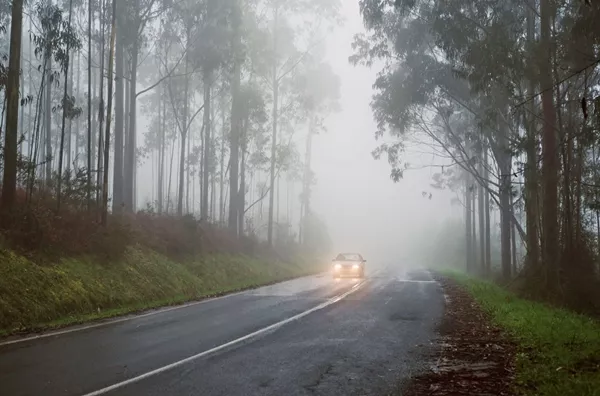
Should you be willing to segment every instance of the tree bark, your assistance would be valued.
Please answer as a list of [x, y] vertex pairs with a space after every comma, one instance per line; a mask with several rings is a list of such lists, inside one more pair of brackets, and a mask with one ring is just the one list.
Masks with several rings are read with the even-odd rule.
[[[189, 80], [188, 75], [188, 51], [186, 51], [185, 58], [185, 75], [184, 100], [183, 119], [181, 127], [181, 146], [180, 153], [179, 176], [179, 183], [177, 199], [177, 216], [183, 216], [183, 199], [185, 180], [185, 175], [184, 171], [186, 154], [185, 147], [186, 149], [186, 140], [188, 133], [188, 111], [189, 107], [188, 100], [189, 100], [188, 95], [189, 91], [188, 84]], [[190, 31], [189, 27], [186, 31], [186, 43], [189, 44], [190, 38]]]
[[499, 140], [499, 152], [496, 154], [500, 172], [500, 179], [499, 196], [501, 216], [501, 259], [502, 277], [505, 281], [511, 278], [511, 230], [512, 216], [510, 203], [511, 189], [511, 167], [512, 161], [508, 146], [508, 129], [506, 125], [502, 125]]
[[[478, 209], [479, 231], [479, 257], [478, 270], [480, 274], [485, 274], [486, 270], [485, 255], [485, 215], [486, 217], [485, 208], [486, 210], [485, 201], [485, 195], [487, 192], [481, 183], [479, 183], [478, 192]], [[480, 159], [479, 170], [480, 174], [484, 175], [484, 164], [480, 161], [483, 161], [483, 156], [480, 155]]]
[[[115, 76], [116, 80], [115, 85], [115, 124], [114, 133], [115, 139], [113, 173], [113, 213], [117, 214], [122, 212], [123, 204], [123, 182], [124, 138], [124, 87], [125, 83], [124, 78], [124, 45], [125, 35], [121, 32], [123, 23], [120, 16], [117, 23], [117, 38], [115, 60]], [[117, 3], [117, 14], [122, 10], [121, 6]]]
[[[511, 223], [511, 242], [512, 264], [512, 273], [517, 275], [518, 271], [517, 245], [517, 239], [516, 241], [517, 236], [515, 223], [513, 220]], [[514, 198], [512, 193], [510, 199], [511, 215], [511, 219], [516, 218], [516, 213], [514, 205]]]
[[[525, 118], [527, 137], [527, 160], [525, 172], [525, 205], [527, 236], [527, 248], [526, 271], [529, 272], [528, 276], [535, 276], [539, 263], [539, 243], [538, 220], [539, 209], [538, 208], [538, 173], [536, 119], [535, 108], [535, 92], [536, 82], [531, 78], [528, 83], [528, 95], [532, 98], [528, 104], [528, 114]], [[527, 16], [527, 40], [533, 44], [535, 41], [535, 10], [530, 7]]]
[[269, 209], [268, 218], [268, 242], [269, 246], [273, 246], [273, 225], [275, 182], [275, 171], [277, 147], [278, 106], [279, 84], [277, 73], [277, 34], [276, 34], [278, 23], [278, 10], [277, 5], [274, 8], [273, 33], [273, 50], [274, 58], [272, 66], [273, 107], [272, 112], [272, 143], [271, 150], [270, 173]]
[[92, 114], [91, 93], [92, 81], [91, 56], [92, 52], [91, 37], [92, 15], [92, 4], [90, 0], [88, 0], [88, 71], [88, 98], [87, 102], [88, 106], [87, 113], [88, 122], [87, 137], [87, 203], [88, 211], [91, 211], [91, 192], [92, 188], [91, 183], [92, 161]]
[[211, 150], [211, 90], [212, 70], [205, 70], [204, 73], [204, 123], [205, 127], [204, 129], [205, 135], [203, 149], [204, 153], [203, 158], [203, 182], [201, 214], [201, 219], [205, 221], [209, 221], [209, 176], [210, 172]]
[[23, 0], [14, 0], [12, 4], [12, 11], [9, 67], [8, 71], [7, 92], [7, 109], [6, 128], [4, 146], [4, 163], [2, 189], [2, 195], [0, 198], [0, 205], [3, 212], [8, 213], [14, 206], [16, 195], [17, 169], [18, 131], [19, 101], [19, 81], [22, 27], [23, 5]]
[[552, 62], [551, 39], [550, 23], [553, 17], [552, 5], [550, 0], [540, 0], [540, 44], [543, 55], [540, 59], [539, 65], [543, 116], [544, 121], [542, 139], [542, 162], [543, 214], [542, 222], [544, 239], [542, 243], [543, 251], [543, 261], [546, 268], [547, 292], [551, 293], [558, 289], [558, 262], [559, 248], [558, 225], [558, 160], [556, 130], [556, 114], [552, 87], [553, 81], [550, 69]]
[[51, 48], [46, 48], [47, 64], [47, 76], [45, 105], [45, 155], [44, 159], [45, 165], [45, 177], [46, 185], [49, 186], [51, 182], [52, 162], [52, 135], [51, 120], [52, 102], [51, 98], [52, 76], [52, 63]]
[[102, 183], [103, 179], [102, 174], [109, 170], [103, 169], [104, 141], [103, 127], [104, 117], [104, 84], [105, 50], [105, 25], [106, 7], [105, 0], [103, 0], [100, 12], [101, 16], [100, 47], [99, 91], [98, 122], [98, 141], [97, 174], [97, 178], [96, 182], [97, 186], [96, 197], [98, 209], [102, 211], [101, 199], [102, 195]]
[[240, 181], [238, 204], [238, 232], [240, 236], [244, 235], [244, 222], [245, 210], [246, 182], [246, 162], [247, 140], [247, 119], [244, 124], [242, 136], [241, 151]]
[[124, 160], [125, 169], [124, 174], [125, 178], [124, 183], [124, 209], [128, 212], [134, 212], [135, 208], [134, 194], [135, 186], [135, 169], [137, 164], [136, 157], [136, 103], [137, 67], [139, 47], [139, 37], [135, 37], [131, 55], [131, 64], [129, 102], [129, 114], [128, 141], [126, 146], [127, 154]]
[[241, 130], [240, 86], [241, 74], [241, 66], [244, 61], [244, 57], [241, 46], [241, 25], [242, 21], [241, 14], [241, 1], [237, 0], [233, 8], [232, 22], [233, 30], [233, 53], [234, 59], [232, 83], [231, 84], [232, 100], [231, 123], [230, 152], [230, 159], [229, 208], [228, 225], [231, 231], [237, 235], [238, 231], [237, 222], [238, 218], [237, 214], [239, 157], [239, 146]]
[[220, 164], [220, 169], [219, 192], [219, 222], [221, 225], [225, 225], [224, 212], [224, 175], [225, 143], [226, 136], [225, 125], [225, 100], [224, 102], [225, 94], [223, 89], [220, 96], [220, 101], [221, 125], [221, 131]]
[[112, 7], [112, 18], [111, 35], [109, 47], [108, 85], [108, 90], [106, 128], [105, 134], [104, 161], [103, 187], [102, 194], [102, 213], [101, 222], [105, 227], [107, 224], [108, 210], [108, 177], [110, 145], [110, 129], [112, 105], [113, 83], [113, 65], [115, 49], [116, 21], [116, 8], [117, 0], [113, 0]]
[[465, 232], [466, 240], [466, 262], [467, 272], [473, 273], [474, 267], [472, 260], [473, 243], [472, 228], [472, 192], [471, 190], [472, 186], [471, 181], [469, 175], [465, 172], [465, 224], [466, 234]]
[[[57, 186], [57, 211], [60, 211], [62, 193], [61, 189], [62, 185], [62, 172], [64, 155], [65, 135], [65, 130], [67, 106], [66, 107], [68, 92], [68, 86], [69, 68], [70, 60], [69, 43], [67, 43], [66, 50], [66, 57], [67, 55], [64, 79], [63, 104], [61, 131], [59, 155], [58, 175]], [[73, 0], [70, 0], [69, 5], [68, 27], [71, 28], [72, 10], [72, 4]], [[69, 137], [70, 139], [70, 132]], [[70, 144], [69, 149], [70, 151]]]
[[[491, 230], [490, 207], [490, 200], [489, 191], [485, 190], [485, 197], [484, 201], [485, 211], [485, 274], [489, 276], [491, 269]], [[487, 148], [484, 152], [484, 170], [483, 174], [486, 181], [489, 180], [488, 159], [488, 152]]]

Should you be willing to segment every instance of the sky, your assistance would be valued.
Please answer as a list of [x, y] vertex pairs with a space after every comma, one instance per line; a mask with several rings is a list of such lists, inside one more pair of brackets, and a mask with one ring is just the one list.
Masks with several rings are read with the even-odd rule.
[[[354, 34], [364, 31], [357, 1], [343, 1], [344, 25], [331, 34], [327, 43], [327, 59], [341, 80], [341, 112], [331, 115], [326, 121], [327, 133], [314, 137], [312, 166], [317, 178], [317, 185], [314, 190], [313, 210], [326, 220], [336, 251], [361, 251], [367, 258], [370, 254], [375, 258], [402, 255], [408, 246], [449, 216], [460, 214], [462, 209], [450, 206], [450, 200], [453, 194], [447, 191], [433, 191], [430, 186], [431, 174], [440, 170], [431, 168], [406, 172], [402, 180], [395, 184], [390, 177], [390, 167], [386, 159], [375, 160], [370, 153], [380, 144], [375, 139], [376, 124], [373, 118], [370, 102], [374, 92], [372, 88], [378, 69], [376, 65], [371, 68], [350, 65], [348, 58], [352, 53], [351, 45]], [[416, 154], [409, 149], [408, 155], [413, 166], [431, 164], [432, 155]], [[422, 191], [433, 192], [431, 200], [423, 198]]]

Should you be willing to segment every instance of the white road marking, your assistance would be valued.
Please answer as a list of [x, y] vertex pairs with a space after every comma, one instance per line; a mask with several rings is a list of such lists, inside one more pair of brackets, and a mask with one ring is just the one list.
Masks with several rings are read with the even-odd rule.
[[332, 298], [306, 311], [263, 328], [251, 333], [218, 346], [170, 364], [129, 379], [84, 395], [82, 396], [96, 396], [105, 394], [112, 391], [137, 382], [150, 377], [167, 371], [192, 361], [235, 345], [274, 330], [286, 324], [299, 319], [309, 314], [322, 309], [339, 301], [358, 290], [367, 282], [363, 281], [352, 286], [350, 290], [342, 294]]
[[[218, 297], [213, 297], [165, 308], [158, 308], [150, 312], [137, 315], [133, 314], [124, 317], [113, 319], [108, 319], [100, 322], [78, 327], [67, 328], [63, 330], [51, 331], [46, 333], [0, 342], [0, 347], [2, 346], [20, 343], [40, 339], [67, 334], [71, 333], [100, 327], [155, 315], [189, 307], [197, 305], [211, 302], [243, 294], [249, 294], [257, 290], [268, 286], [262, 286], [256, 289], [250, 289], [223, 295]], [[304, 278], [302, 277], [282, 282], [283, 283]], [[310, 275], [306, 278], [314, 276], [315, 275]]]

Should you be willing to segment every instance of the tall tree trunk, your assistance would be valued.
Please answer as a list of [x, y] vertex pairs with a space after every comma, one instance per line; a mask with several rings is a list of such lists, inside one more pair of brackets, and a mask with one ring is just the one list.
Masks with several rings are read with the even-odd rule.
[[191, 162], [189, 162], [190, 157], [191, 153], [191, 149], [193, 142], [193, 134], [190, 132], [188, 132], [187, 137], [188, 141], [186, 147], [187, 152], [186, 157], [188, 159], [188, 163], [186, 167], [185, 184], [185, 197], [186, 195], [185, 203], [185, 207], [186, 213], [193, 213], [193, 209], [190, 209], [190, 188], [191, 176], [190, 176], [192, 168]]
[[[188, 134], [188, 124], [189, 98], [188, 81], [189, 83], [188, 70], [189, 62], [187, 50], [185, 55], [184, 100], [184, 105], [181, 135], [181, 148], [180, 153], [179, 176], [179, 185], [177, 199], [177, 212], [178, 216], [182, 216], [183, 212], [183, 198], [185, 179], [184, 167], [185, 167], [185, 157], [186, 138]], [[186, 42], [189, 46], [191, 27], [186, 28]]]
[[45, 176], [46, 186], [50, 186], [52, 169], [52, 137], [51, 118], [52, 102], [51, 98], [52, 86], [52, 65], [51, 48], [46, 48], [47, 64], [47, 76], [45, 106], [45, 156], [44, 160], [45, 164]]
[[220, 95], [220, 104], [221, 122], [221, 126], [220, 159], [220, 169], [219, 192], [219, 222], [221, 225], [225, 225], [224, 216], [224, 173], [225, 143], [226, 135], [225, 112], [225, 102], [224, 100], [225, 96], [225, 92], [222, 87], [222, 91]]
[[[64, 79], [63, 104], [62, 118], [61, 129], [58, 170], [57, 191], [56, 190], [57, 198], [57, 210], [60, 210], [61, 200], [62, 172], [63, 166], [64, 150], [65, 130], [67, 106], [68, 87], [69, 67], [70, 60], [69, 43], [67, 43], [66, 50], [66, 63]], [[69, 8], [68, 27], [71, 28], [72, 8], [72, 4], [73, 0], [69, 0]]]
[[471, 261], [473, 265], [473, 271], [475, 274], [479, 271], [477, 260], [477, 229], [476, 225], [477, 221], [477, 187], [475, 177], [472, 178], [473, 187], [472, 206], [471, 210], [472, 216], [472, 240], [473, 238], [471, 255], [472, 257]]
[[106, 129], [105, 133], [104, 162], [103, 186], [102, 195], [102, 214], [101, 221], [104, 226], [107, 226], [108, 206], [108, 186], [110, 142], [110, 130], [112, 106], [113, 84], [113, 65], [115, 49], [116, 23], [116, 8], [117, 0], [112, 0], [112, 22], [109, 49], [108, 83], [108, 89]]
[[201, 219], [208, 222], [209, 212], [209, 179], [211, 155], [210, 148], [211, 150], [211, 89], [212, 71], [208, 70], [204, 70], [204, 123], [205, 127], [204, 129], [205, 133], [203, 149], [204, 153], [203, 158], [203, 174], [202, 193]]
[[473, 240], [472, 237], [471, 216], [472, 198], [471, 185], [470, 178], [465, 175], [465, 208], [466, 250], [466, 265], [468, 273], [472, 273], [473, 269], [472, 256], [472, 244]]
[[[113, 173], [113, 213], [121, 213], [123, 206], [123, 177], [124, 133], [124, 45], [125, 36], [122, 32], [123, 24], [121, 17], [119, 16], [117, 26], [117, 38], [115, 60], [115, 76], [116, 80], [115, 85], [116, 90], [115, 95], [115, 121], [114, 140], [115, 138]], [[122, 8], [118, 3], [117, 6], [117, 13], [120, 13]]]
[[174, 138], [172, 143], [171, 150], [171, 155], [169, 167], [169, 175], [167, 195], [167, 202], [166, 213], [169, 213], [169, 209], [171, 201], [171, 193], [172, 179], [173, 167], [174, 157], [176, 142], [177, 138]]
[[[24, 116], [25, 114], [24, 108], [20, 113], [20, 118], [18, 128], [18, 146], [20, 141], [20, 147], [18, 147], [20, 156], [23, 157], [25, 156], [25, 140], [26, 138]], [[20, 72], [20, 89], [24, 91], [25, 87], [24, 74], [26, 73]], [[20, 58], [23, 59], [24, 57], [24, 49], [21, 45], [20, 54]], [[5, 101], [8, 102], [8, 95], [5, 95]], [[0, 142], [2, 137], [0, 132]]]
[[[491, 269], [491, 230], [490, 207], [490, 197], [489, 192], [486, 187], [484, 203], [485, 209], [485, 274], [489, 276]], [[489, 179], [489, 172], [488, 151], [486, 148], [484, 151], [484, 172], [485, 184]]]
[[[517, 275], [518, 271], [517, 247], [517, 235], [515, 221], [511, 221], [511, 242], [512, 264], [512, 273]], [[512, 193], [510, 197], [511, 215], [511, 219], [516, 219], [516, 213], [514, 205], [514, 198]]]
[[312, 140], [315, 127], [315, 123], [314, 114], [310, 116], [306, 145], [304, 172], [303, 182], [302, 201], [303, 212], [304, 216], [302, 218], [302, 230], [303, 228], [302, 239], [303, 243], [306, 244], [308, 240], [307, 233], [309, 229], [308, 224], [311, 212], [310, 206], [311, 184], [312, 175], [311, 174]]
[[[70, 170], [72, 159], [72, 148], [73, 132], [72, 128], [73, 124], [73, 120], [70, 115], [67, 126], [67, 141], [66, 164], [67, 176], [70, 177]], [[74, 64], [75, 58], [73, 54], [69, 54], [69, 62], [70, 60], [69, 71], [70, 71], [69, 76], [68, 93], [69, 99], [73, 98], [73, 87], [75, 70], [74, 69]], [[76, 105], [76, 99], [72, 104], [73, 108]], [[72, 10], [68, 13], [71, 14]]]
[[[94, 68], [92, 76], [92, 95], [93, 99], [92, 106], [92, 161], [94, 176], [98, 172], [97, 165], [97, 129], [98, 115], [97, 110], [98, 106], [97, 102], [99, 98], [98, 99], [97, 91], [98, 87], [97, 82], [98, 72], [97, 68]], [[96, 181], [94, 181], [94, 190], [97, 188]], [[97, 52], [93, 47], [93, 53]]]
[[[158, 198], [158, 209], [159, 213], [162, 213], [164, 208], [164, 183], [165, 163], [166, 141], [165, 137], [166, 127], [166, 100], [162, 100], [162, 119], [159, 128], [160, 149], [159, 170]], [[160, 105], [161, 101], [159, 96], [159, 114], [160, 112]], [[163, 84], [163, 94], [164, 94], [166, 87]]]
[[127, 151], [125, 158], [124, 183], [124, 196], [125, 210], [129, 212], [134, 212], [135, 208], [134, 192], [135, 188], [135, 169], [137, 165], [136, 154], [136, 95], [137, 73], [137, 67], [139, 48], [139, 37], [135, 37], [131, 57], [131, 65], [129, 101], [129, 115], [128, 140], [126, 147]]
[[273, 13], [274, 13], [273, 26], [273, 50], [274, 58], [272, 66], [273, 107], [272, 112], [272, 126], [273, 130], [272, 135], [271, 158], [270, 165], [270, 179], [268, 227], [268, 243], [271, 247], [273, 243], [273, 226], [275, 182], [275, 171], [277, 148], [278, 107], [279, 85], [279, 81], [277, 73], [278, 68], [277, 61], [277, 53], [278, 49], [277, 44], [278, 8], [279, 6], [275, 5]]
[[[527, 250], [526, 269], [530, 278], [536, 275], [539, 262], [539, 258], [538, 205], [538, 177], [537, 142], [535, 103], [535, 94], [536, 82], [531, 78], [528, 83], [528, 95], [532, 98], [528, 104], [528, 115], [525, 119], [527, 135], [527, 162], [525, 172], [525, 205], [527, 236]], [[535, 41], [535, 10], [529, 6], [527, 17], [527, 40], [533, 44]]]
[[97, 170], [97, 196], [96, 196], [98, 208], [101, 209], [102, 185], [102, 179], [103, 181], [102, 173], [109, 170], [103, 169], [104, 139], [103, 129], [104, 115], [104, 84], [105, 50], [105, 33], [106, 25], [105, 27], [106, 5], [105, 0], [102, 0], [102, 7], [100, 11], [101, 16], [100, 47], [99, 93], [98, 120], [99, 127], [98, 132], [98, 147]]
[[92, 52], [91, 37], [92, 15], [92, 4], [91, 0], [88, 0], [88, 68], [88, 83], [87, 102], [88, 106], [87, 113], [88, 123], [87, 128], [87, 176], [87, 203], [88, 211], [91, 211], [91, 194], [92, 186], [91, 182], [92, 162], [92, 104], [91, 100], [92, 90], [92, 79], [91, 56]]
[[19, 99], [19, 81], [22, 26], [23, 4], [23, 0], [14, 0], [12, 3], [12, 11], [9, 66], [8, 70], [7, 91], [7, 110], [6, 129], [4, 145], [4, 163], [2, 189], [2, 195], [0, 198], [0, 206], [3, 212], [7, 213], [13, 208], [16, 195], [17, 169], [18, 131]]
[[246, 162], [247, 140], [247, 119], [244, 124], [242, 137], [241, 150], [240, 182], [239, 192], [238, 207], [237, 214], [238, 212], [238, 232], [240, 236], [244, 234], [244, 222], [246, 199], [245, 201], [246, 191]]
[[512, 221], [510, 199], [512, 187], [511, 186], [511, 169], [512, 161], [508, 146], [508, 127], [504, 124], [500, 125], [499, 150], [496, 154], [500, 172], [500, 177], [499, 196], [501, 216], [501, 260], [502, 276], [505, 281], [511, 278], [511, 225]]
[[[80, 165], [79, 161], [81, 141], [81, 128], [80, 117], [77, 117], [75, 127], [76, 132], [75, 135], [75, 147], [74, 164], [75, 171], [79, 170]], [[76, 101], [80, 101], [80, 94], [81, 72], [81, 51], [79, 51], [77, 58], [77, 76], [76, 81], [77, 81], [75, 98], [76, 96]]]
[[229, 212], [228, 221], [228, 225], [231, 231], [237, 234], [237, 222], [238, 218], [237, 214], [239, 157], [239, 148], [241, 129], [241, 112], [240, 91], [241, 69], [244, 59], [241, 40], [241, 24], [242, 20], [241, 13], [241, 0], [236, 0], [236, 4], [233, 7], [232, 21], [233, 31], [233, 71], [231, 87], [232, 102], [231, 121], [230, 154]]
[[553, 18], [553, 6], [549, 0], [540, 0], [540, 36], [541, 56], [539, 64], [542, 106], [544, 121], [542, 139], [542, 163], [543, 209], [543, 261], [546, 267], [547, 282], [546, 289], [550, 294], [558, 288], [558, 262], [559, 248], [558, 225], [558, 160], [556, 132], [556, 114], [552, 87], [553, 83], [550, 67], [552, 63], [551, 38], [550, 23]]
[[[483, 185], [480, 181], [478, 189], [478, 209], [479, 231], [479, 255], [478, 272], [481, 274], [485, 274], [485, 214], [485, 195], [487, 194], [487, 190], [485, 190]], [[484, 167], [488, 164], [484, 164], [480, 161], [483, 161], [482, 155], [480, 155], [479, 172], [480, 176], [484, 174]]]

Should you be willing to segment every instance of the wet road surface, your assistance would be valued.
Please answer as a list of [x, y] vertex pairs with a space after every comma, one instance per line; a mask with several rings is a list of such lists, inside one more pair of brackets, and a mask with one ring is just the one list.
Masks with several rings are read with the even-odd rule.
[[443, 296], [439, 286], [426, 271], [403, 272], [390, 266], [367, 275], [366, 280], [350, 279], [333, 280], [330, 276], [307, 277], [203, 302], [68, 333], [9, 344], [0, 344], [0, 396], [36, 395], [141, 395], [382, 395], [425, 365], [424, 355], [434, 337], [434, 328], [443, 311]]

